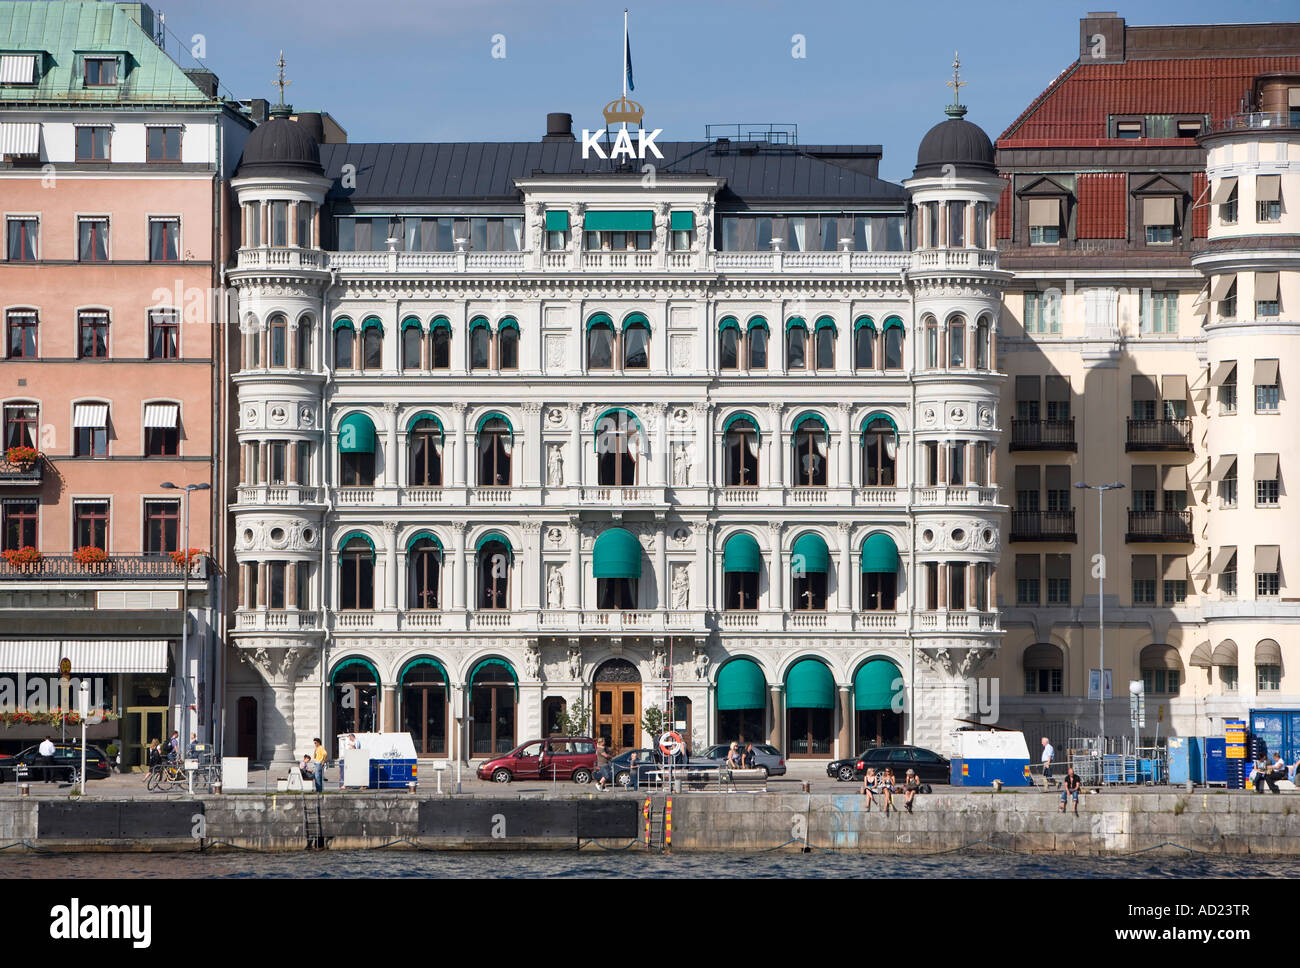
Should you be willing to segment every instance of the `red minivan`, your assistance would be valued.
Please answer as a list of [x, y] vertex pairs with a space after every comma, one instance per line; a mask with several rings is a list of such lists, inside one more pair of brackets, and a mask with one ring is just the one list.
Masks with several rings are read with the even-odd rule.
[[478, 779], [506, 783], [516, 779], [571, 780], [584, 784], [590, 782], [594, 773], [596, 756], [596, 741], [588, 737], [553, 737], [548, 739], [529, 741], [507, 754], [486, 761], [477, 768]]

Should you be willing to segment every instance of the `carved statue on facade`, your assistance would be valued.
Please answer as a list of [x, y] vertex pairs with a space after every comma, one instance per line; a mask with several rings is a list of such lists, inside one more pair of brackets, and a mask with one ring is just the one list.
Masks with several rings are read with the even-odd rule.
[[561, 487], [564, 483], [563, 454], [561, 445], [553, 444], [548, 447], [547, 464], [547, 484], [551, 487]]
[[524, 656], [524, 667], [527, 678], [532, 679], [539, 679], [541, 668], [541, 659], [539, 646], [534, 645], [530, 645], [527, 649]]
[[689, 605], [689, 575], [687, 566], [680, 566], [675, 569], [671, 585], [671, 609], [676, 610], [686, 610]]
[[582, 678], [583, 660], [580, 646], [571, 646], [568, 651], [568, 666], [571, 679], [579, 682]]
[[702, 681], [707, 679], [709, 666], [711, 661], [706, 649], [702, 647], [696, 647], [694, 659], [695, 669], [695, 673], [698, 679]]
[[666, 651], [661, 647], [657, 647], [652, 651], [651, 660], [652, 677], [656, 679], [661, 679], [665, 678], [666, 668]]
[[547, 584], [547, 609], [560, 609], [564, 607], [564, 585], [561, 566], [557, 565], [550, 566]]

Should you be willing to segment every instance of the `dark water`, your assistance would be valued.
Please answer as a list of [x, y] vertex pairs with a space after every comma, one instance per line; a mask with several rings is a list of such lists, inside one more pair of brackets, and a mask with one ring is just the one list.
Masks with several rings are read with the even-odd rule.
[[[668, 856], [631, 851], [456, 853], [401, 850], [357, 850], [302, 853], [219, 852], [176, 854], [94, 854], [0, 855], [0, 879], [98, 877], [117, 878], [481, 878], [504, 879], [569, 878], [729, 878], [740, 879], [933, 878], [956, 879], [1003, 878], [1206, 878], [1259, 876], [1258, 867], [1246, 859], [1192, 855], [1175, 857], [1142, 855], [1114, 858], [1088, 858], [967, 852], [921, 857], [893, 857], [842, 852], [721, 854], [681, 853]], [[1268, 874], [1272, 877], [1300, 878], [1300, 860], [1269, 860]]]

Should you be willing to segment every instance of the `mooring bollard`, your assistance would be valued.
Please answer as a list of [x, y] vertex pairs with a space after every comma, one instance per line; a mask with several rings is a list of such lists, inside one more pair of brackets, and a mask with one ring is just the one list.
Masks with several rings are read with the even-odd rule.
[[807, 794], [811, 792], [811, 782], [806, 780], [801, 781], [801, 792]]
[[416, 782], [407, 782], [408, 793], [413, 794], [417, 793], [417, 786]]
[[19, 787], [19, 793], [20, 797], [30, 797], [31, 791], [29, 783], [22, 783]]
[[215, 782], [212, 787], [212, 791], [214, 795], [222, 795], [222, 782]]

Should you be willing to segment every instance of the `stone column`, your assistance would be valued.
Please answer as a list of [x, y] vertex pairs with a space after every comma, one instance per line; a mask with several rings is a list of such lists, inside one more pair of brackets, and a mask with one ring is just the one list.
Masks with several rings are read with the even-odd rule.
[[296, 319], [289, 319], [286, 331], [288, 368], [299, 369], [298, 354], [298, 341], [297, 337], [298, 323]]
[[383, 728], [385, 732], [392, 733], [397, 731], [396, 702], [396, 684], [383, 684], [382, 689], [381, 707]]
[[286, 476], [286, 482], [290, 485], [298, 485], [297, 474], [298, 466], [297, 455], [300, 442], [290, 441], [285, 444]]
[[464, 524], [453, 527], [453, 573], [451, 577], [453, 592], [452, 609], [457, 612], [463, 612], [466, 608], [466, 592], [468, 588], [467, 563], [465, 550], [466, 536]]
[[[522, 407], [524, 417], [523, 440], [515, 439], [515, 456], [521, 460], [521, 474], [518, 482], [525, 487], [538, 487], [544, 479], [545, 450], [542, 444], [542, 425], [540, 404], [528, 400]], [[523, 443], [531, 443], [526, 456], [520, 453]]]
[[853, 713], [851, 685], [841, 683], [839, 687], [839, 725], [837, 737], [837, 758], [849, 757], [854, 755], [854, 751], [851, 746], [851, 729]]
[[299, 607], [297, 597], [297, 570], [300, 563], [293, 561], [286, 562], [286, 604], [288, 608], [296, 610]]
[[581, 530], [578, 516], [574, 515], [569, 518], [570, 530], [570, 573], [569, 580], [571, 584], [566, 596], [568, 606], [578, 610], [583, 609], [584, 591], [584, 583], [581, 565]]
[[266, 441], [260, 441], [255, 445], [258, 449], [258, 466], [257, 483], [262, 484], [267, 484], [269, 479], [268, 445]]
[[[657, 601], [652, 607], [663, 609], [670, 607], [670, 592], [671, 579], [666, 561], [666, 522], [663, 515], [656, 514], [655, 519], [655, 564], [657, 595]], [[694, 602], [693, 606], [700, 607], [699, 602]]]
[[837, 484], [842, 487], [848, 487], [852, 486], [851, 457], [852, 448], [851, 443], [850, 408], [848, 404], [842, 403], [837, 406], [840, 426], [839, 465]]
[[[770, 545], [769, 586], [769, 608], [777, 612], [782, 612], [784, 608], [784, 590], [785, 574], [783, 564], [783, 555], [781, 547], [782, 535], [781, 525], [772, 523], [769, 527]], [[778, 628], [784, 627], [782, 623]]]
[[265, 608], [267, 601], [267, 565], [266, 561], [260, 561], [256, 563], [257, 573], [257, 601], [256, 603], [258, 608]]
[[264, 759], [268, 759], [273, 766], [285, 766], [297, 762], [298, 758], [296, 751], [299, 745], [295, 732], [295, 698], [297, 665], [309, 650], [300, 648], [261, 648], [240, 651], [241, 657], [256, 669], [266, 683], [265, 690], [266, 706], [273, 706], [278, 715], [261, 715], [261, 732], [259, 747]]
[[585, 454], [582, 449], [581, 440], [581, 428], [582, 408], [578, 405], [572, 405], [567, 408], [567, 416], [570, 422], [569, 433], [569, 444], [565, 470], [565, 485], [571, 487], [580, 486], [584, 479], [583, 471]]
[[451, 442], [454, 449], [452, 462], [453, 470], [453, 486], [462, 487], [467, 486], [467, 459], [468, 441], [466, 428], [467, 412], [468, 408], [464, 405], [459, 405], [452, 408], [453, 412], [453, 438]]
[[384, 522], [383, 528], [386, 542], [385, 557], [385, 599], [383, 607], [389, 609], [398, 609], [398, 556], [396, 536], [397, 526], [395, 522]]
[[771, 705], [771, 720], [768, 737], [768, 743], [786, 752], [788, 757], [788, 749], [783, 745], [784, 723], [784, 706], [782, 696], [782, 686], [773, 684], [769, 686]]
[[851, 552], [849, 536], [850, 526], [849, 522], [840, 522], [838, 526], [840, 562], [838, 579], [836, 583], [837, 591], [837, 602], [839, 611], [851, 611], [853, 607], [853, 573], [851, 565]]
[[653, 418], [656, 428], [652, 444], [650, 485], [656, 487], [664, 487], [669, 484], [668, 467], [670, 445], [668, 432], [669, 408], [660, 404], [655, 409]]
[[384, 479], [385, 485], [391, 487], [397, 485], [399, 480], [397, 470], [398, 435], [397, 430], [397, 405], [393, 403], [388, 403], [383, 406], [387, 426], [385, 432]]
[[784, 487], [786, 469], [787, 465], [787, 451], [783, 443], [782, 424], [782, 405], [772, 405], [769, 410], [771, 417], [771, 430], [770, 437], [772, 448], [770, 462], [770, 478], [771, 486], [778, 488]]

